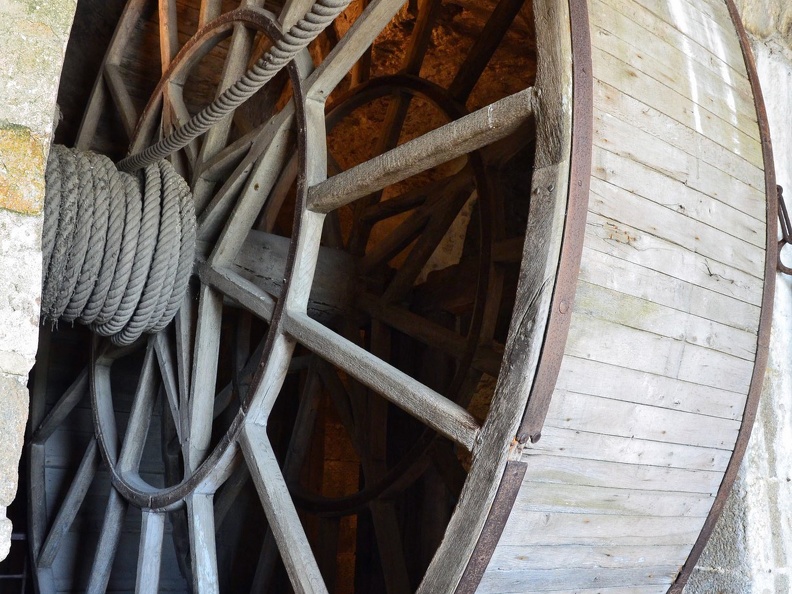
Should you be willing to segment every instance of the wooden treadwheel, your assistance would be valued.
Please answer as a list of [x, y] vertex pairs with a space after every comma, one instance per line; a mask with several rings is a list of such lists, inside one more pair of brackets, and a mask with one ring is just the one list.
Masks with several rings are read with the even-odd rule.
[[[87, 367], [59, 394], [43, 363], [37, 371], [31, 417], [32, 548], [40, 590], [123, 590], [262, 591], [453, 592], [469, 566], [515, 443], [544, 332], [559, 254], [569, 175], [571, 120], [570, 16], [565, 3], [534, 1], [539, 72], [534, 86], [512, 90], [467, 113], [471, 93], [522, 8], [522, 1], [502, 0], [492, 10], [453, 79], [444, 86], [419, 77], [443, 5], [431, 0], [419, 4], [398, 74], [372, 77], [372, 45], [402, 7], [400, 0], [370, 0], [348, 14], [349, 30], [336, 29], [301, 55], [246, 106], [170, 157], [192, 188], [200, 227], [192, 288], [172, 327], [130, 348], [116, 350], [92, 339]], [[292, 0], [273, 14], [251, 0], [236, 6], [209, 0], [200, 2], [194, 34], [180, 28], [192, 8], [161, 0], [155, 17], [146, 1], [129, 0], [116, 28], [75, 143], [80, 148], [109, 147], [105, 132], [120, 121], [135, 154], [186, 121], [199, 103], [237, 79], [312, 3]], [[81, 416], [89, 392], [93, 429], [68, 447], [83, 449], [77, 463], [53, 473], [44, 461], [57, 440], [70, 439], [67, 419]], [[88, 503], [96, 489], [109, 493], [87, 563], [64, 552], [70, 532], [92, 530]], [[141, 111], [134, 90], [145, 85], [145, 52], [138, 51], [155, 26], [162, 78]], [[373, 146], [354, 128], [362, 120], [382, 121]], [[533, 189], [507, 187], [526, 181], [533, 160]], [[349, 475], [331, 485], [333, 468]]]

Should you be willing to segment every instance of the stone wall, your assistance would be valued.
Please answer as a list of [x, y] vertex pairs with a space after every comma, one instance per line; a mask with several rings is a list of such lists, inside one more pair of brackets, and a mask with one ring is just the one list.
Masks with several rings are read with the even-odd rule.
[[44, 188], [44, 167], [52, 133], [58, 82], [64, 54], [77, 0], [1, 0], [0, 5], [0, 146], [0, 560], [7, 556], [12, 527], [5, 513], [17, 491], [17, 471], [28, 411], [27, 375], [34, 362], [37, 346], [41, 284], [41, 263], [40, 242]]
[[[777, 280], [769, 361], [756, 424], [736, 483], [724, 512], [686, 588], [688, 594], [792, 593], [792, 278], [779, 273]], [[739, 0], [738, 4], [752, 44], [769, 118], [778, 183], [785, 187], [787, 205], [792, 203], [792, 49], [792, 4], [786, 0]], [[792, 264], [792, 249], [786, 248], [783, 258], [788, 265]]]

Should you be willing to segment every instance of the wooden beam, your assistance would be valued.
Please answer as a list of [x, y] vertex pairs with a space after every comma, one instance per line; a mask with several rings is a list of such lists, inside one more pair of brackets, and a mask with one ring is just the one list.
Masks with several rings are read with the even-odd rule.
[[106, 592], [112, 566], [117, 550], [120, 539], [122, 527], [127, 508], [127, 503], [119, 493], [110, 485], [110, 492], [93, 563], [87, 587], [87, 592], [95, 593]]
[[532, 87], [514, 94], [441, 127], [328, 179], [309, 189], [308, 209], [316, 212], [325, 213], [350, 203], [375, 191], [485, 146], [503, 138], [516, 131], [526, 119], [535, 115], [538, 94]]
[[124, 78], [120, 71], [120, 67], [115, 64], [106, 64], [104, 71], [104, 79], [122, 122], [128, 139], [132, 138], [138, 119], [138, 114], [125, 83]]
[[82, 503], [99, 466], [99, 458], [98, 447], [95, 439], [91, 439], [85, 452], [75, 475], [72, 480], [65, 497], [56, 515], [37, 560], [37, 568], [51, 568], [58, 553], [63, 537], [69, 530]]
[[186, 498], [190, 539], [190, 550], [193, 578], [192, 585], [194, 594], [219, 594], [219, 580], [218, 576], [213, 504], [213, 494], [195, 493]]
[[478, 36], [448, 89], [449, 94], [461, 103], [465, 103], [516, 16], [526, 0], [500, 0]]
[[78, 376], [48, 413], [38, 428], [34, 428], [32, 439], [33, 444], [43, 445], [53, 432], [59, 428], [65, 419], [88, 392], [88, 369], [86, 366]]
[[333, 49], [321, 65], [309, 76], [304, 85], [308, 99], [324, 103], [334, 89], [370, 46], [382, 30], [390, 21], [403, 4], [403, 0], [380, 0], [375, 2], [371, 2]]
[[265, 426], [247, 422], [241, 431], [240, 444], [268, 521], [296, 594], [326, 594], [327, 590], [297, 513], [290, 496], [287, 486], [268, 438]]
[[147, 510], [142, 510], [142, 516], [141, 535], [139, 549], [135, 590], [135, 594], [146, 594], [159, 591], [159, 583], [165, 519], [165, 513], [157, 513]]
[[479, 427], [474, 417], [466, 410], [358, 346], [343, 338], [331, 330], [302, 313], [290, 312], [283, 318], [283, 327], [286, 332], [308, 348], [401, 408], [470, 451], [474, 448], [479, 431]]

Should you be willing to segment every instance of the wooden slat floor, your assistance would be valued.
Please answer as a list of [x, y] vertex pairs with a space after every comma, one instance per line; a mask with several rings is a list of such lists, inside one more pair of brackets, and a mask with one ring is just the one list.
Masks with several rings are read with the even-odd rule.
[[739, 41], [723, 0], [589, 0], [594, 80], [594, 126], [591, 188], [586, 233], [573, 316], [560, 373], [541, 439], [521, 453], [527, 470], [514, 507], [477, 592], [485, 593], [568, 592], [614, 594], [662, 593], [670, 587], [695, 542], [712, 505], [735, 444], [753, 372], [764, 282], [766, 205], [761, 144], [756, 112]]

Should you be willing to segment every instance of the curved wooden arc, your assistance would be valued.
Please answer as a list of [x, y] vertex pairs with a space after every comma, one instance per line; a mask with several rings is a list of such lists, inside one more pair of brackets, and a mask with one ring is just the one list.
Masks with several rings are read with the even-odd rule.
[[765, 192], [767, 199], [766, 225], [767, 235], [767, 248], [765, 266], [765, 284], [762, 299], [762, 310], [758, 332], [758, 347], [748, 396], [743, 414], [742, 423], [732, 456], [715, 500], [697, 540], [674, 583], [669, 590], [669, 594], [681, 594], [722, 512], [735, 481], [748, 444], [757, 412], [768, 358], [775, 285], [776, 269], [779, 258], [780, 245], [776, 236], [777, 231], [774, 223], [778, 217], [777, 186], [772, 146], [766, 109], [753, 55], [747, 35], [733, 0], [726, 0], [730, 16], [739, 38], [756, 107], [765, 172]]
[[[775, 183], [766, 121], [748, 47], [734, 29], [737, 20], [732, 3], [715, 0], [675, 0], [660, 4], [640, 0], [591, 0], [577, 4], [590, 18], [594, 117], [591, 189], [579, 270], [575, 274], [569, 330], [559, 358], [550, 335], [538, 369], [559, 364], [557, 379], [550, 375], [552, 390], [545, 416], [526, 414], [519, 440], [526, 445], [517, 461], [510, 462], [512, 475], [521, 476], [510, 514], [476, 591], [505, 593], [529, 591], [558, 592], [680, 592], [724, 504], [750, 434], [766, 361], [775, 271]], [[532, 399], [543, 387], [534, 383]], [[503, 511], [492, 509], [493, 521]]]

